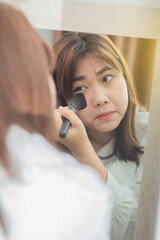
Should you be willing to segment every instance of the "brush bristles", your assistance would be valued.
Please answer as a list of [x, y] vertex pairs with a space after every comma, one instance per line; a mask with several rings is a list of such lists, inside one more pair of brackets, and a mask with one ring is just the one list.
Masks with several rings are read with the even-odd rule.
[[81, 110], [85, 108], [87, 106], [85, 98], [83, 94], [82, 93], [78, 93], [74, 95], [73, 95], [70, 100], [69, 103], [68, 107], [72, 109], [73, 108], [76, 110]]

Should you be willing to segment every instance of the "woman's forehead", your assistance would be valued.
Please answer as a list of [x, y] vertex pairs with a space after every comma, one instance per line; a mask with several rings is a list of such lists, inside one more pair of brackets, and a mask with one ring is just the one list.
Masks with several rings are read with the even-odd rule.
[[105, 59], [101, 58], [99, 58], [96, 56], [95, 56], [90, 55], [86, 56], [78, 60], [75, 68], [75, 75], [77, 71], [81, 69], [87, 69], [89, 67], [93, 67], [95, 69], [96, 73], [101, 73], [101, 70], [102, 72], [104, 68], [106, 68], [105, 70], [113, 69], [114, 68], [115, 70], [115, 66]]

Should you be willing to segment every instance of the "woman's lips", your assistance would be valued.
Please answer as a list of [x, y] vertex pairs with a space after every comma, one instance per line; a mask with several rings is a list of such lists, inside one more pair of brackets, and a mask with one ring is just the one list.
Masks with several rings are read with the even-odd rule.
[[108, 113], [103, 113], [98, 116], [97, 118], [101, 120], [106, 120], [111, 118], [114, 113], [115, 112], [106, 112]]

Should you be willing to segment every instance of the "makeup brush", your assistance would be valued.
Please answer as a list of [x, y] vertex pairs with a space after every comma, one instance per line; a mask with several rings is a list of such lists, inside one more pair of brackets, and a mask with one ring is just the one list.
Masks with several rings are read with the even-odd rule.
[[[72, 96], [69, 102], [68, 107], [70, 109], [74, 111], [75, 113], [77, 110], [81, 110], [83, 109], [87, 106], [85, 98], [83, 94], [82, 93], [78, 93], [73, 95]], [[63, 124], [59, 133], [59, 135], [61, 138], [65, 138], [67, 134], [70, 124], [71, 124], [69, 120], [65, 118], [64, 119]]]

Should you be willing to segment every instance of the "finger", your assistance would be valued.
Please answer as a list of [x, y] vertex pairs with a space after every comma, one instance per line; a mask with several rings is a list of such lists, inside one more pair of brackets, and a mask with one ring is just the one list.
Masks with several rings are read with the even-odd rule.
[[59, 131], [62, 125], [63, 120], [62, 119], [62, 115], [58, 110], [57, 108], [54, 112], [54, 121], [56, 128], [57, 131]]
[[61, 118], [62, 120], [62, 115], [60, 111], [57, 109], [55, 110], [54, 111], [54, 116], [57, 120], [58, 117], [58, 119]]
[[59, 110], [62, 115], [70, 121], [72, 125], [76, 125], [76, 126], [80, 124], [81, 122], [81, 121], [75, 113], [75, 112], [67, 107], [59, 107]]

